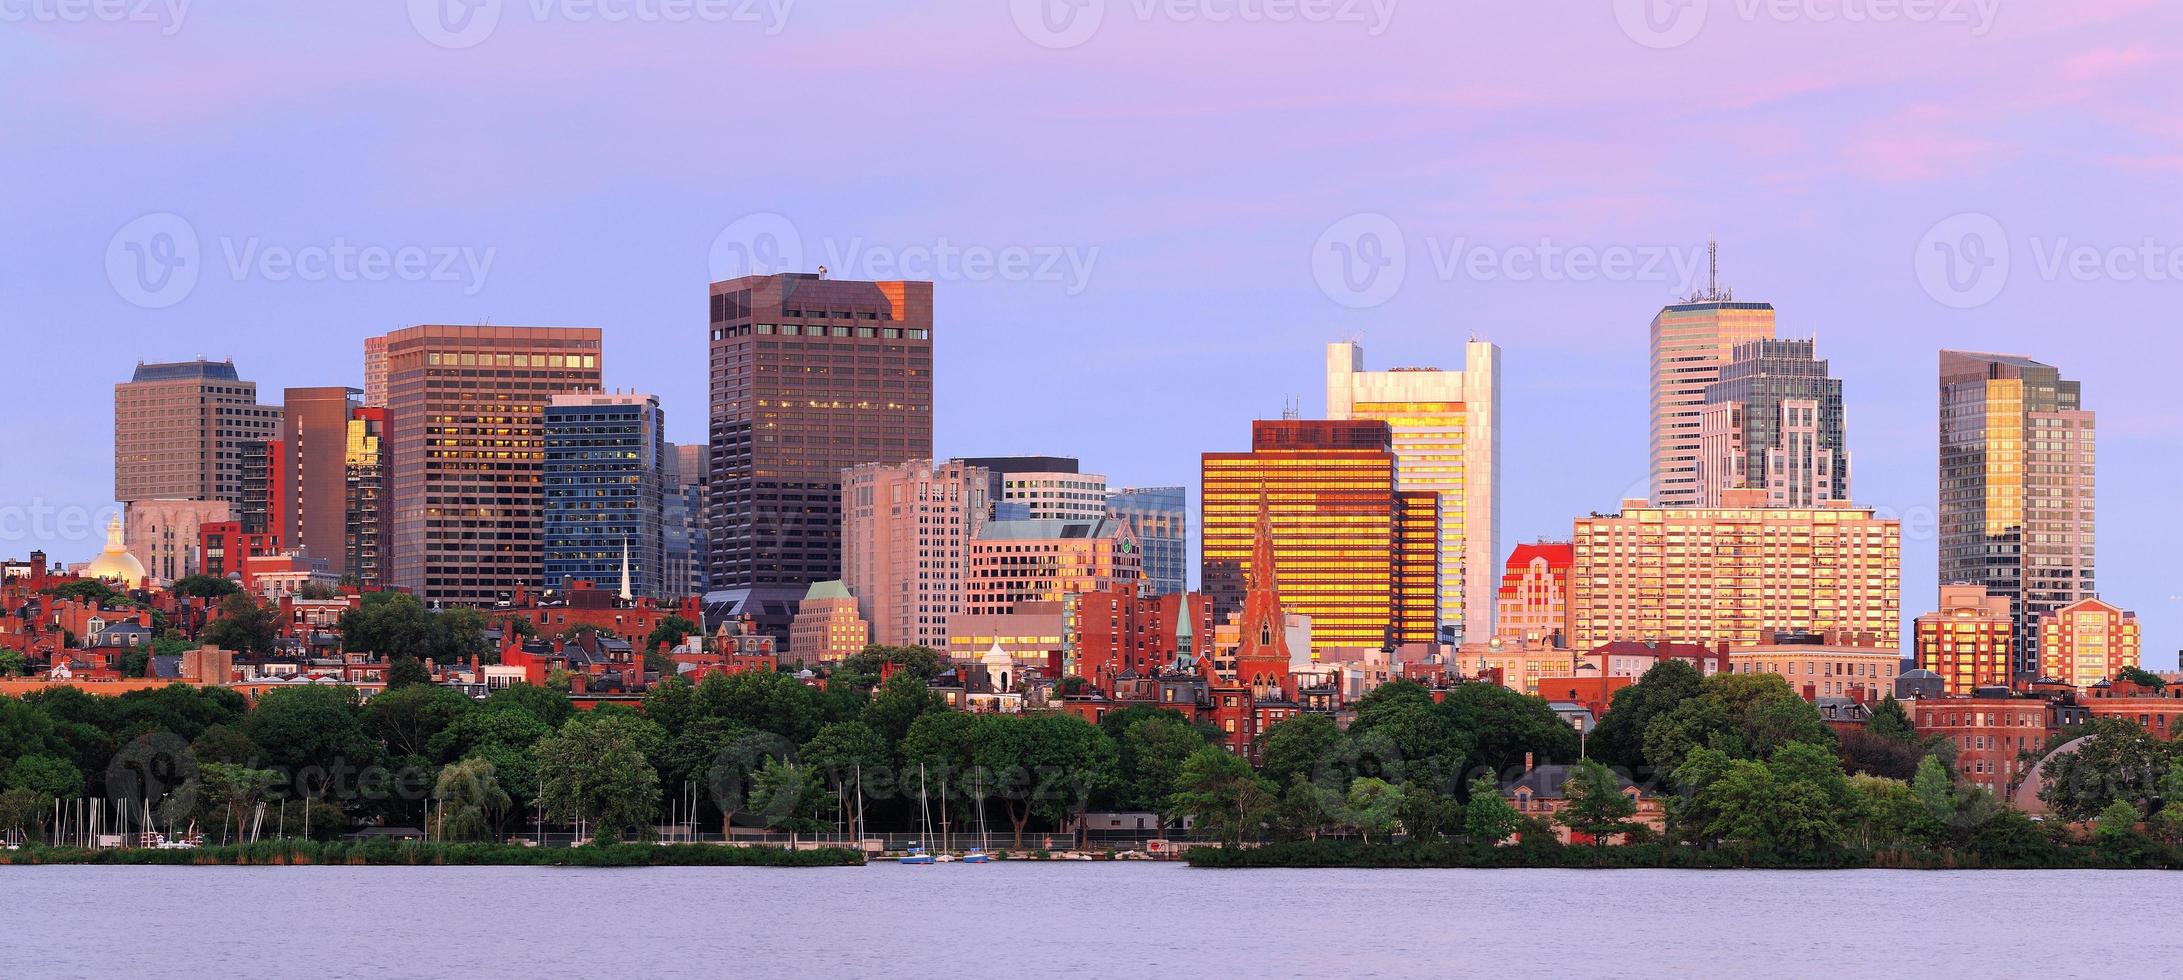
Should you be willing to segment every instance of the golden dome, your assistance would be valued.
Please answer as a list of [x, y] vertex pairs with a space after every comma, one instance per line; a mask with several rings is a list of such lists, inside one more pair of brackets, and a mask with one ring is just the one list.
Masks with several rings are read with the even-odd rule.
[[114, 582], [132, 588], [140, 584], [147, 576], [145, 568], [137, 558], [128, 552], [123, 543], [123, 532], [121, 519], [117, 516], [111, 520], [108, 530], [108, 542], [104, 552], [87, 565], [81, 573], [83, 577]]

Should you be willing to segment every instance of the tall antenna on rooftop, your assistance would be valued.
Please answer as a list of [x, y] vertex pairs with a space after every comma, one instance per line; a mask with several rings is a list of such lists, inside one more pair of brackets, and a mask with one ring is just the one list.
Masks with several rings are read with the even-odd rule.
[[1293, 421], [1301, 419], [1300, 396], [1292, 395], [1285, 396], [1282, 419], [1286, 421]]
[[1717, 239], [1709, 235], [1708, 250], [1709, 276], [1708, 295], [1717, 301], [1720, 295], [1718, 272], [1718, 254]]

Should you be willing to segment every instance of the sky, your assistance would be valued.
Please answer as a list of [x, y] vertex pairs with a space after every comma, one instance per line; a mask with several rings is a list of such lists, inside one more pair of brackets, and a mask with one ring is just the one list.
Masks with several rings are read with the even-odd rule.
[[2183, 643], [2182, 409], [2177, 408], [2173, 311], [2183, 294], [2183, 5], [2153, 0], [951, 0], [401, 0], [356, 4], [192, 0], [0, 1], [0, 324], [6, 419], [0, 426], [0, 553], [83, 561], [98, 551], [112, 496], [111, 389], [141, 360], [233, 357], [271, 402], [282, 387], [361, 383], [362, 338], [422, 322], [602, 326], [607, 385], [662, 395], [674, 440], [703, 439], [707, 282], [758, 267], [936, 280], [938, 455], [1073, 454], [1117, 485], [1195, 484], [1200, 452], [1247, 449], [1249, 420], [1323, 408], [1324, 343], [1360, 340], [1370, 367], [1458, 366], [1473, 335], [1504, 348], [1504, 543], [1568, 536], [1573, 518], [1646, 493], [1647, 323], [1700, 276], [1709, 237], [1736, 298], [1774, 303], [1782, 336], [1813, 336], [1845, 384], [1856, 499], [1905, 520], [1904, 616], [1935, 602], [1936, 354], [1944, 346], [2031, 355], [2078, 379], [2099, 419], [2099, 578], [2104, 597], [2141, 614], [2148, 667], [2171, 668]]

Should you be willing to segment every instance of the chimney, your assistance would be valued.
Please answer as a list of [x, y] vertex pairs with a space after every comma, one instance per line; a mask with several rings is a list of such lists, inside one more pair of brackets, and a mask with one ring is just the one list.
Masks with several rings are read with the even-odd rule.
[[1534, 753], [1526, 751], [1524, 758], [1524, 773], [1529, 775], [1534, 769]]

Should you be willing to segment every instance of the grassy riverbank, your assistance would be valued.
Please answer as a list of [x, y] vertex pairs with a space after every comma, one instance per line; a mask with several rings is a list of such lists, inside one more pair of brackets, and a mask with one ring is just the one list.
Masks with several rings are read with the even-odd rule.
[[1886, 869], [1925, 870], [1992, 869], [2026, 870], [2105, 869], [2175, 870], [2183, 867], [2171, 854], [2156, 852], [2121, 853], [2094, 847], [2057, 848], [1999, 858], [1967, 851], [1839, 851], [1823, 856], [1789, 856], [1728, 849], [1710, 850], [1678, 845], [1646, 844], [1600, 848], [1581, 846], [1480, 846], [1451, 841], [1366, 844], [1352, 840], [1284, 842], [1249, 848], [1196, 848], [1185, 855], [1192, 867], [1233, 869], [1298, 868], [1412, 869], [1435, 868], [1500, 869], [1762, 869], [1797, 870]]
[[599, 868], [700, 866], [793, 868], [862, 866], [864, 857], [855, 851], [839, 848], [807, 850], [691, 844], [673, 845], [626, 844], [569, 848], [538, 848], [505, 844], [464, 844], [367, 842], [363, 843], [284, 840], [248, 844], [172, 850], [130, 849], [34, 848], [0, 853], [0, 865], [46, 864], [111, 865], [286, 866], [309, 865], [377, 866], [534, 866]]

